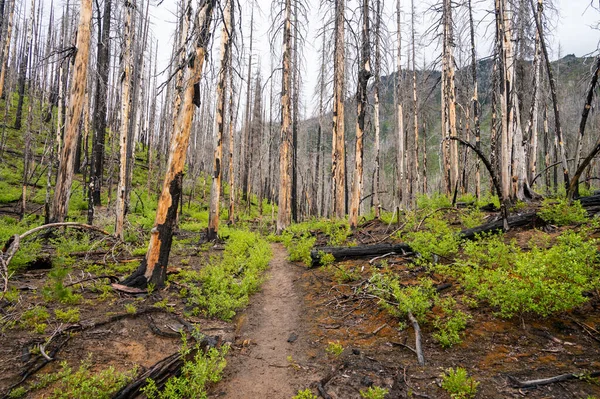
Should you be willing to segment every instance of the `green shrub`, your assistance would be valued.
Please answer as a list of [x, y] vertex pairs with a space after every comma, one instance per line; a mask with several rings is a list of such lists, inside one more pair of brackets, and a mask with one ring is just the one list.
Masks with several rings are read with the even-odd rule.
[[56, 309], [55, 308], [55, 313], [56, 319], [62, 322], [69, 323], [75, 323], [79, 322], [80, 318], [80, 313], [78, 308], [70, 308], [66, 310]]
[[483, 223], [485, 215], [480, 209], [475, 207], [476, 208], [469, 208], [466, 212], [462, 213], [460, 217], [461, 221], [465, 228], [473, 228], [479, 226]]
[[269, 244], [257, 234], [249, 231], [239, 230], [222, 229], [221, 233], [226, 233], [229, 237], [224, 249], [222, 258], [213, 257], [208, 265], [199, 272], [180, 273], [177, 277], [190, 284], [189, 290], [185, 290], [185, 294], [188, 305], [193, 307], [195, 313], [203, 313], [208, 316], [215, 316], [228, 320], [234, 316], [237, 310], [246, 306], [250, 294], [258, 290], [263, 279], [262, 272], [267, 268], [272, 254]]
[[307, 389], [302, 390], [297, 392], [297, 394], [291, 399], [318, 399], [318, 396], [314, 395], [311, 390], [307, 388]]
[[582, 223], [587, 220], [587, 213], [578, 200], [570, 203], [568, 199], [546, 199], [542, 202], [542, 206], [538, 214], [544, 221], [560, 226]]
[[597, 255], [597, 240], [586, 240], [583, 235], [570, 231], [556, 238], [556, 244], [547, 250], [535, 246], [528, 252], [523, 252], [514, 241], [507, 243], [502, 242], [502, 235], [465, 243], [464, 248], [465, 259], [456, 262], [457, 274], [466, 290], [474, 294], [477, 299], [488, 301], [490, 305], [499, 309], [499, 314], [503, 317], [509, 318], [517, 314], [528, 312], [543, 316], [571, 309], [587, 301], [583, 293], [599, 286], [600, 278], [596, 269]]
[[373, 386], [371, 387], [370, 387], [366, 390], [360, 390], [360, 394], [361, 398], [368, 399], [384, 399], [387, 394], [389, 393], [388, 389], [382, 388], [377, 386]]
[[479, 383], [471, 377], [469, 377], [467, 372], [464, 368], [458, 367], [456, 369], [450, 368], [442, 375], [442, 388], [447, 391], [452, 399], [469, 399], [475, 397]]
[[417, 197], [417, 207], [420, 209], [434, 210], [442, 208], [451, 207], [452, 203], [450, 199], [444, 194], [434, 194], [430, 196], [424, 194]]
[[441, 344], [442, 346], [447, 348], [462, 342], [460, 334], [466, 327], [471, 316], [464, 312], [456, 308], [456, 301], [451, 296], [437, 301], [443, 313], [443, 316], [437, 316], [433, 322], [434, 326], [438, 331], [433, 333], [433, 338]]
[[50, 316], [47, 308], [40, 306], [36, 306], [22, 313], [20, 321], [22, 327], [28, 329], [34, 329], [37, 333], [42, 334], [44, 333], [47, 326], [47, 322]]
[[[186, 398], [207, 399], [206, 384], [218, 382], [221, 378], [221, 374], [226, 365], [225, 355], [227, 354], [229, 347], [225, 345], [218, 349], [214, 348], [210, 348], [205, 352], [197, 345], [194, 349], [195, 353], [191, 361], [185, 361], [181, 371], [181, 375], [176, 377], [171, 377], [166, 383], [163, 390], [159, 391], [155, 381], [148, 379], [148, 383], [142, 390], [148, 399], [173, 399]], [[181, 350], [182, 355], [184, 358], [191, 353], [184, 340], [184, 344]]]
[[332, 342], [334, 341], [330, 341], [327, 346], [325, 350], [326, 352], [327, 353], [335, 357], [339, 357], [343, 352], [344, 348], [340, 342], [339, 344], [339, 341]]
[[370, 290], [380, 298], [379, 304], [393, 315], [397, 317], [406, 317], [410, 311], [418, 321], [424, 321], [427, 313], [431, 307], [437, 294], [431, 279], [421, 279], [419, 285], [404, 287], [399, 280], [392, 276], [381, 274], [374, 274], [370, 280], [371, 283]]
[[80, 302], [82, 298], [82, 296], [78, 294], [74, 294], [71, 287], [65, 287], [63, 283], [64, 279], [69, 273], [68, 269], [60, 265], [55, 265], [48, 274], [49, 278], [47, 284], [42, 289], [42, 293], [45, 299], [49, 301], [54, 300], [64, 304], [76, 304]]
[[425, 230], [414, 232], [407, 234], [407, 239], [410, 244], [412, 249], [420, 254], [423, 260], [430, 261], [433, 259], [433, 255], [446, 256], [450, 256], [454, 254], [458, 251], [459, 244], [459, 240], [457, 236], [447, 223], [438, 215], [433, 215], [424, 221]]

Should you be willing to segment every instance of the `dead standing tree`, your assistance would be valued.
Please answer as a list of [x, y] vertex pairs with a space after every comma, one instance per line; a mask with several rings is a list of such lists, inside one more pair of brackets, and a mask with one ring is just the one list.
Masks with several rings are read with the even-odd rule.
[[125, 286], [144, 288], [150, 283], [154, 284], [158, 287], [163, 286], [166, 278], [166, 272], [172, 241], [178, 207], [182, 192], [183, 172], [194, 112], [194, 105], [199, 106], [199, 96], [198, 89], [211, 32], [212, 13], [217, 0], [199, 0], [195, 23], [195, 50], [184, 65], [179, 66], [185, 69], [184, 83], [180, 111], [174, 116], [175, 120], [165, 178], [163, 183], [161, 195], [159, 199], [155, 221], [151, 233], [149, 248], [144, 259], [136, 271], [122, 282]]
[[354, 177], [352, 185], [352, 192], [349, 219], [349, 223], [352, 228], [357, 228], [361, 195], [363, 186], [363, 155], [364, 151], [363, 138], [365, 127], [365, 123], [367, 103], [367, 85], [369, 80], [372, 75], [370, 65], [370, 47], [369, 0], [363, 0], [362, 5], [362, 40], [360, 52], [360, 63], [358, 76], [357, 95], [356, 148], [355, 146], [355, 160]]
[[230, 61], [229, 57], [231, 53], [228, 48], [231, 46], [230, 35], [232, 27], [232, 22], [231, 17], [233, 8], [228, 0], [223, 17], [224, 22], [221, 35], [221, 60], [218, 78], [215, 126], [214, 131], [215, 142], [213, 164], [213, 172], [210, 196], [209, 219], [207, 233], [207, 240], [213, 240], [217, 238], [219, 223], [221, 182], [222, 176], [223, 138], [225, 125], [224, 121], [226, 101], [226, 97], [228, 70], [230, 66]]
[[131, 69], [132, 47], [132, 15], [135, 10], [136, 6], [135, 0], [130, 0], [125, 3], [126, 12], [124, 30], [124, 45], [123, 52], [121, 56], [122, 67], [121, 84], [121, 106], [120, 147], [119, 179], [117, 191], [116, 208], [115, 236], [119, 237], [122, 241], [124, 237], [124, 225], [127, 203], [126, 199], [127, 181], [127, 160], [129, 151], [128, 147], [130, 143], [128, 139], [130, 131], [131, 91]]
[[345, 201], [346, 193], [345, 186], [346, 182], [345, 165], [345, 132], [344, 128], [345, 72], [345, 57], [344, 53], [345, 49], [344, 41], [345, 23], [345, 0], [335, 0], [335, 17], [334, 74], [333, 127], [332, 146], [332, 203], [333, 217], [339, 219], [343, 219], [346, 213]]
[[277, 233], [280, 234], [291, 222], [291, 207], [292, 193], [290, 144], [291, 146], [291, 89], [292, 79], [291, 67], [292, 33], [291, 21], [292, 17], [292, 9], [291, 0], [285, 0], [285, 19], [283, 29], [283, 56], [282, 89], [281, 102], [282, 124], [280, 138], [279, 161], [280, 174], [277, 225]]
[[55, 222], [63, 222], [68, 212], [68, 205], [74, 170], [75, 153], [82, 112], [84, 104], [87, 79], [91, 32], [92, 6], [92, 0], [81, 0], [81, 4], [76, 46], [77, 50], [74, 65], [74, 71], [71, 86], [66, 128], [63, 147], [61, 153], [57, 179], [52, 207], [51, 220]]

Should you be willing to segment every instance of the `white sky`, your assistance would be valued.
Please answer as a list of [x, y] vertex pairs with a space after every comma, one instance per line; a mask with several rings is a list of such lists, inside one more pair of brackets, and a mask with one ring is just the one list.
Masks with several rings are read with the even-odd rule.
[[[557, 58], [559, 42], [561, 47], [561, 55], [572, 54], [579, 56], [587, 55], [597, 50], [600, 39], [600, 31], [592, 28], [600, 22], [600, 11], [589, 6], [591, 1], [598, 7], [599, 0], [553, 0], [557, 6], [559, 14], [550, 13], [548, 22], [554, 35], [549, 38], [552, 57]], [[310, 111], [314, 107], [313, 95], [320, 66], [318, 52], [321, 41], [315, 37], [323, 22], [319, 7], [319, 0], [304, 0], [309, 8], [308, 23], [304, 53], [304, 63], [301, 73], [303, 85], [304, 102]], [[159, 40], [159, 69], [167, 67], [173, 46], [173, 35], [176, 20], [175, 13], [177, 0], [164, 0], [160, 7], [150, 6], [154, 38]], [[260, 58], [263, 81], [270, 75], [270, 53], [268, 31], [271, 21], [271, 0], [254, 0], [261, 12], [255, 12], [254, 59]], [[485, 11], [493, 8], [493, 0], [472, 0], [476, 13], [476, 19], [484, 19], [477, 27], [478, 43], [477, 53], [480, 58], [489, 55], [492, 34], [491, 15]], [[395, 13], [396, 0], [382, 0], [384, 4], [384, 22], [389, 25], [391, 40], [383, 51], [391, 60], [396, 46], [395, 27]], [[423, 56], [428, 63], [440, 52], [436, 42], [431, 43], [431, 38], [422, 38], [417, 51], [417, 65], [423, 65]], [[437, 0], [415, 0], [417, 13], [416, 25], [418, 35], [424, 32], [431, 24], [431, 16], [423, 16], [423, 10]], [[248, 43], [251, 1], [245, 0], [238, 0], [243, 10], [244, 44]], [[402, 0], [403, 14], [403, 41], [409, 40], [410, 16], [410, 0]], [[55, 8], [61, 9], [66, 0], [54, 0]], [[218, 60], [218, 45], [213, 45], [213, 60]], [[354, 7], [356, 0], [347, 0], [349, 7]], [[16, 0], [24, 5], [29, 4], [31, 0]], [[52, 0], [44, 0], [47, 10]], [[214, 40], [218, 40], [219, 25]], [[242, 65], [248, 59], [245, 53]], [[281, 38], [274, 42], [279, 45]], [[406, 41], [403, 49], [408, 49]], [[73, 4], [79, 1], [69, 0]]]
[[[552, 56], [557, 59], [559, 42], [561, 49], [561, 55], [572, 54], [579, 56], [587, 55], [596, 51], [600, 38], [600, 31], [593, 29], [600, 21], [600, 11], [589, 6], [592, 0], [554, 0], [559, 14], [548, 13], [552, 34], [548, 39]], [[304, 63], [302, 72], [304, 100], [310, 112], [314, 105], [313, 96], [320, 64], [318, 54], [321, 41], [315, 37], [323, 22], [319, 7], [319, 0], [306, 0], [309, 7], [308, 26], [304, 51]], [[270, 75], [270, 53], [268, 31], [271, 21], [271, 0], [256, 0], [260, 13], [255, 12], [254, 51], [261, 60], [263, 80]], [[152, 10], [155, 36], [159, 38], [160, 64], [167, 65], [172, 47], [172, 35], [175, 18], [172, 13], [175, 9], [176, 0], [165, 0], [161, 6]], [[485, 19], [478, 26], [477, 32], [478, 38], [478, 58], [489, 55], [492, 34], [491, 15], [485, 11], [493, 8], [493, 0], [473, 0], [473, 5], [477, 10], [475, 19]], [[423, 65], [423, 56], [429, 63], [439, 52], [435, 42], [426, 47], [425, 43], [431, 42], [431, 38], [423, 38], [417, 50], [417, 65]], [[415, 0], [417, 13], [416, 25], [418, 34], [423, 33], [431, 23], [430, 17], [424, 16], [422, 11], [435, 0]], [[395, 48], [395, 13], [396, 0], [384, 0], [384, 10], [387, 15], [384, 19], [388, 23], [391, 36], [390, 46]], [[403, 14], [403, 42], [409, 38], [410, 10], [410, 1], [402, 0]], [[248, 44], [250, 1], [239, 0], [244, 12], [243, 18], [244, 40]], [[218, 45], [214, 45], [214, 60], [218, 60]], [[392, 59], [393, 49], [389, 48], [383, 51]], [[409, 49], [405, 42], [404, 48]], [[280, 44], [280, 38], [275, 43]]]

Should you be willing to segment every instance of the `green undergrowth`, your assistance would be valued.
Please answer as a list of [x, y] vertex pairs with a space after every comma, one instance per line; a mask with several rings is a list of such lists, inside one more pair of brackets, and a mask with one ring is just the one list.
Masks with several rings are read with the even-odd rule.
[[568, 199], [563, 198], [561, 199], [547, 199], [543, 200], [541, 209], [538, 211], [538, 215], [545, 221], [560, 226], [583, 223], [588, 219], [586, 210], [581, 205], [580, 201], [575, 201], [571, 203]]
[[243, 308], [248, 303], [249, 295], [258, 290], [263, 280], [263, 271], [267, 268], [272, 254], [269, 243], [258, 234], [251, 231], [231, 229], [223, 227], [219, 233], [228, 237], [222, 257], [213, 256], [210, 260], [208, 265], [199, 271], [184, 270], [176, 278], [188, 288], [182, 288], [180, 294], [193, 309], [193, 313], [217, 317], [228, 320], [235, 315], [237, 310]]
[[143, 393], [148, 399], [170, 399], [189, 398], [206, 399], [208, 396], [206, 388], [208, 383], [216, 383], [221, 379], [221, 375], [227, 363], [225, 357], [230, 347], [226, 345], [219, 348], [209, 348], [205, 353], [198, 343], [191, 348], [187, 343], [185, 336], [182, 336], [183, 343], [180, 352], [182, 358], [191, 360], [185, 360], [179, 376], [170, 377], [167, 381], [162, 390], [159, 390], [155, 381], [151, 379], [147, 379], [147, 385], [141, 389]]
[[[449, 347], [462, 342], [462, 333], [466, 328], [471, 316], [467, 313], [461, 310], [456, 300], [451, 297], [441, 297], [437, 292], [431, 279], [423, 278], [415, 285], [404, 284], [395, 274], [388, 271], [373, 274], [370, 279], [369, 291], [379, 298], [379, 305], [394, 316], [400, 318], [399, 326], [403, 329], [408, 326], [407, 319], [410, 312], [421, 325], [432, 325], [434, 329], [433, 338], [444, 347]], [[434, 307], [439, 311], [435, 313], [431, 311]]]
[[130, 382], [138, 372], [137, 367], [125, 372], [120, 372], [111, 367], [98, 371], [97, 369], [92, 370], [92, 359], [89, 357], [83, 361], [77, 369], [74, 369], [65, 362], [61, 362], [59, 370], [53, 373], [38, 376], [36, 381], [27, 386], [23, 386], [12, 390], [8, 396], [10, 398], [20, 398], [24, 397], [29, 393], [51, 386], [50, 394], [43, 396], [52, 399], [86, 398], [105, 399], [109, 399], [118, 391]]
[[600, 275], [597, 264], [598, 256], [597, 249], [598, 243], [596, 239], [588, 239], [586, 231], [567, 231], [552, 241], [549, 236], [542, 234], [530, 243], [531, 249], [523, 252], [515, 241], [505, 242], [503, 236], [492, 236], [465, 243], [463, 256], [457, 260], [449, 273], [458, 278], [465, 290], [477, 299], [486, 301], [495, 309], [500, 316], [507, 318], [528, 313], [544, 316], [569, 310], [587, 301], [585, 292], [600, 287]]
[[442, 379], [441, 387], [447, 391], [452, 399], [470, 399], [475, 397], [479, 384], [474, 378], [470, 377], [465, 369], [458, 366], [456, 369], [452, 368], [447, 369], [446, 372], [441, 375]]
[[351, 232], [348, 222], [344, 220], [313, 219], [308, 221], [291, 225], [279, 236], [271, 235], [269, 238], [273, 241], [282, 242], [288, 251], [290, 261], [300, 261], [307, 265], [311, 264], [311, 260], [310, 253], [316, 243], [318, 234], [324, 234], [327, 238], [327, 245], [331, 246], [352, 245], [347, 240]]

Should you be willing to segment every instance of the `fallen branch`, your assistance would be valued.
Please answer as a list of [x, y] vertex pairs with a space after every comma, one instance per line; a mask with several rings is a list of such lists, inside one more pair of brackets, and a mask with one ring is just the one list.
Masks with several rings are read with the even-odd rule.
[[600, 376], [600, 371], [596, 371], [589, 373], [576, 373], [564, 374], [548, 378], [526, 381], [521, 381], [512, 376], [508, 376], [514, 387], [521, 388], [535, 388], [539, 386], [552, 384], [555, 383], [574, 379], [589, 378], [594, 378]]
[[415, 351], [417, 355], [418, 362], [420, 366], [424, 366], [425, 362], [422, 350], [421, 340], [420, 327], [416, 319], [411, 312], [408, 312], [408, 317], [412, 324], [415, 332]]
[[404, 254], [413, 252], [411, 248], [408, 244], [401, 243], [399, 244], [381, 244], [361, 246], [351, 247], [324, 247], [316, 248], [311, 251], [312, 266], [314, 267], [320, 264], [322, 254], [332, 254], [335, 260], [339, 260], [347, 258], [357, 258], [376, 255], [382, 255], [391, 253], [391, 252]]
[[[141, 393], [141, 388], [146, 385], [148, 379], [152, 379], [156, 384], [159, 390], [162, 390], [169, 378], [180, 375], [184, 363], [194, 358], [196, 351], [192, 349], [185, 358], [178, 352], [171, 354], [150, 367], [147, 371], [116, 393], [112, 399], [125, 399], [138, 397]], [[204, 337], [199, 346], [204, 350], [215, 346], [215, 340], [211, 337]]]
[[5, 293], [8, 289], [8, 281], [9, 277], [8, 266], [12, 258], [19, 248], [22, 240], [31, 235], [43, 230], [61, 227], [68, 227], [80, 229], [91, 230], [106, 235], [111, 235], [107, 231], [91, 225], [73, 222], [63, 222], [59, 223], [51, 223], [36, 227], [21, 234], [15, 234], [6, 242], [4, 247], [0, 253], [0, 279], [2, 279], [3, 284], [3, 288], [2, 292]]

